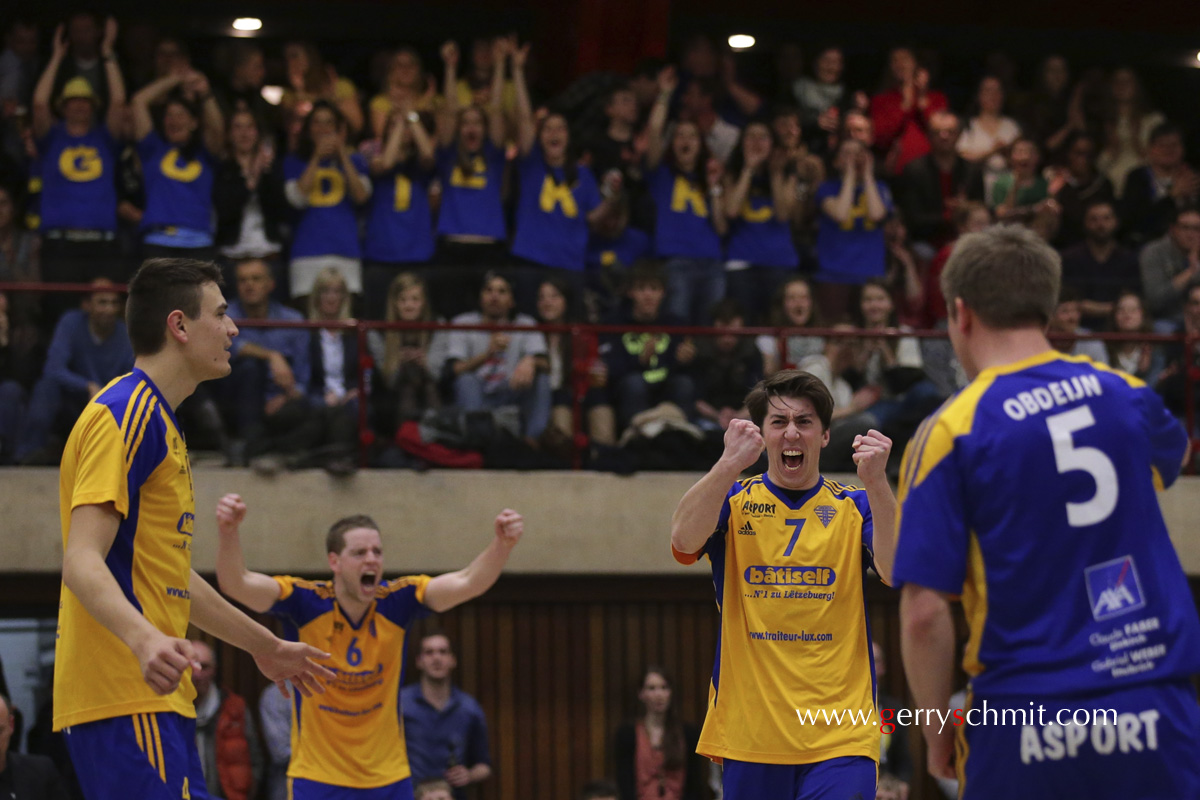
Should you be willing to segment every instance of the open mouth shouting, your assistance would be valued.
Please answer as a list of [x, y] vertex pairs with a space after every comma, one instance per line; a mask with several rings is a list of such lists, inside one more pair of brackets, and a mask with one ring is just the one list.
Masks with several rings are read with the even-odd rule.
[[380, 580], [378, 572], [368, 570], [364, 572], [360, 577], [360, 588], [363, 594], [367, 596], [373, 597]]
[[804, 454], [799, 448], [788, 448], [782, 451], [782, 460], [784, 469], [790, 472], [798, 472], [803, 468], [804, 458]]

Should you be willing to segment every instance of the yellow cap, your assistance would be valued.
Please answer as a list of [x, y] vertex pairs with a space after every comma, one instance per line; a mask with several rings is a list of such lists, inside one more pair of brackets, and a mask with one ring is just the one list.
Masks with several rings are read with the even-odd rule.
[[67, 100], [71, 99], [80, 98], [89, 100], [95, 105], [98, 101], [97, 96], [87, 79], [83, 77], [77, 76], [69, 80], [65, 85], [59, 97], [58, 103], [60, 108]]

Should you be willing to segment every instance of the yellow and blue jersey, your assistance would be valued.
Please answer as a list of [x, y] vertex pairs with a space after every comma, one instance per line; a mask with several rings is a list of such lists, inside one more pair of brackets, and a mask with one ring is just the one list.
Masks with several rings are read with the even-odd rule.
[[1200, 670], [1200, 619], [1160, 511], [1154, 489], [1170, 485], [1178, 475], [1188, 439], [1181, 425], [1167, 412], [1157, 394], [1138, 379], [1086, 360], [1051, 351], [1013, 364], [985, 370], [920, 427], [903, 459], [894, 579], [961, 596], [971, 632], [963, 662], [976, 695], [1058, 695], [1113, 690], [1139, 683], [1192, 675]]
[[[60, 472], [60, 508], [64, 548], [68, 541], [72, 509], [85, 505], [112, 503], [122, 518], [105, 563], [128, 601], [158, 629], [169, 636], [185, 638], [190, 614], [190, 584], [194, 505], [193, 485], [186, 446], [169, 404], [144, 372], [136, 370], [111, 382], [89, 402], [76, 423], [66, 445]], [[111, 632], [91, 616], [65, 584], [61, 588], [54, 687], [54, 729], [112, 717], [167, 711], [194, 718], [194, 691], [188, 671], [173, 694], [159, 696], [144, 681], [137, 657]]]
[[368, 789], [395, 783], [410, 776], [399, 698], [407, 627], [430, 612], [423, 600], [430, 577], [419, 574], [386, 582], [376, 589], [376, 598], [360, 621], [350, 621], [337, 603], [332, 582], [276, 576], [282, 594], [269, 613], [284, 619], [287, 638], [312, 645], [333, 655], [325, 664], [335, 672], [335, 679], [325, 682], [325, 693], [308, 698], [294, 692], [292, 745], [288, 776], [342, 787]]
[[726, 497], [715, 531], [698, 554], [673, 553], [682, 564], [694, 563], [702, 553], [710, 559], [721, 621], [707, 712], [697, 752], [718, 761], [725, 758], [767, 764], [806, 764], [846, 756], [880, 759], [878, 728], [844, 719], [843, 724], [801, 723], [798, 713], [848, 709], [863, 714], [873, 714], [876, 689], [869, 627], [864, 599], [865, 573], [872, 560], [873, 522], [865, 491], [821, 478], [814, 487], [793, 499], [763, 475], [736, 482]]

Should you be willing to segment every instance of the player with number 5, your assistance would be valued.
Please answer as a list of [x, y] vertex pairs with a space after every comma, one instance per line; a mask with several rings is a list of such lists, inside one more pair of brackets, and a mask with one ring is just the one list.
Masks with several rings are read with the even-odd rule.
[[[703, 555], [710, 560], [722, 620], [709, 705], [697, 752], [722, 763], [725, 800], [820, 800], [824, 798], [875, 797], [880, 746], [878, 728], [845, 718], [831, 725], [819, 716], [821, 710], [847, 710], [863, 719], [875, 719], [874, 674], [869, 626], [864, 602], [865, 572], [869, 565], [888, 583], [895, 547], [895, 500], [884, 472], [892, 441], [874, 429], [855, 438], [853, 459], [865, 488], [847, 487], [820, 475], [820, 451], [827, 445], [834, 402], [827, 387], [811, 373], [785, 369], [753, 387], [745, 402], [753, 421], [733, 420], [726, 432], [724, 453], [713, 468], [683, 496], [672, 518], [671, 549], [679, 562], [692, 565]], [[765, 446], [768, 457], [767, 473], [744, 479], [739, 476], [757, 462]], [[803, 724], [804, 713], [818, 713], [816, 724]]]
[[948, 709], [952, 685], [955, 638], [950, 602], [961, 596], [970, 632], [962, 665], [971, 680], [963, 726], [924, 725], [930, 771], [940, 777], [956, 777], [965, 800], [1018, 797], [1028, 800], [1074, 797], [1152, 800], [1200, 796], [1200, 712], [1190, 676], [1200, 671], [1200, 620], [1183, 570], [1168, 535], [1155, 492], [1175, 481], [1188, 448], [1187, 435], [1153, 390], [1135, 377], [1052, 349], [1044, 333], [1059, 296], [1061, 268], [1058, 254], [1028, 229], [1008, 225], [961, 237], [941, 276], [952, 346], [972, 382], [921, 425], [902, 460], [895, 584], [901, 588], [903, 662], [918, 709]]
[[416, 619], [449, 609], [481, 595], [494, 584], [524, 529], [523, 516], [507, 508], [494, 518], [494, 539], [466, 568], [431, 578], [425, 574], [384, 581], [382, 539], [378, 526], [369, 516], [355, 515], [336, 521], [327, 534], [326, 547], [333, 578], [329, 581], [310, 581], [281, 576], [273, 577], [245, 569], [238, 528], [246, 515], [246, 506], [238, 495], [228, 494], [217, 503], [219, 537], [217, 575], [222, 590], [251, 609], [281, 617], [291, 639], [318, 643], [331, 653], [335, 674], [318, 703], [297, 697], [293, 707], [293, 746], [288, 770], [289, 798], [296, 800], [412, 800], [413, 794], [398, 700], [407, 627]]

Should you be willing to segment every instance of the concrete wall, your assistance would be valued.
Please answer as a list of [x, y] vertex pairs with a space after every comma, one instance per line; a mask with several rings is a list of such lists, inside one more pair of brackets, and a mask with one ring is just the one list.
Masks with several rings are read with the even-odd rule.
[[[213, 571], [216, 549], [214, 508], [225, 492], [239, 492], [250, 507], [242, 536], [248, 567], [275, 572], [318, 573], [328, 569], [323, 544], [326, 529], [339, 517], [361, 512], [373, 516], [382, 528], [388, 574], [400, 571], [442, 572], [466, 565], [491, 539], [494, 514], [508, 506], [526, 515], [526, 537], [511, 557], [510, 572], [648, 574], [695, 570], [678, 566], [669, 553], [669, 520], [677, 501], [699, 476], [693, 473], [648, 473], [627, 477], [587, 472], [369, 471], [341, 481], [316, 470], [263, 478], [249, 471], [199, 467], [195, 471], [197, 515], [193, 562], [199, 571]], [[0, 469], [0, 572], [58, 572], [62, 566], [57, 469]], [[1159, 499], [1185, 569], [1192, 575], [1200, 574], [1200, 477], [1184, 477]], [[853, 484], [853, 476], [830, 476]]]

